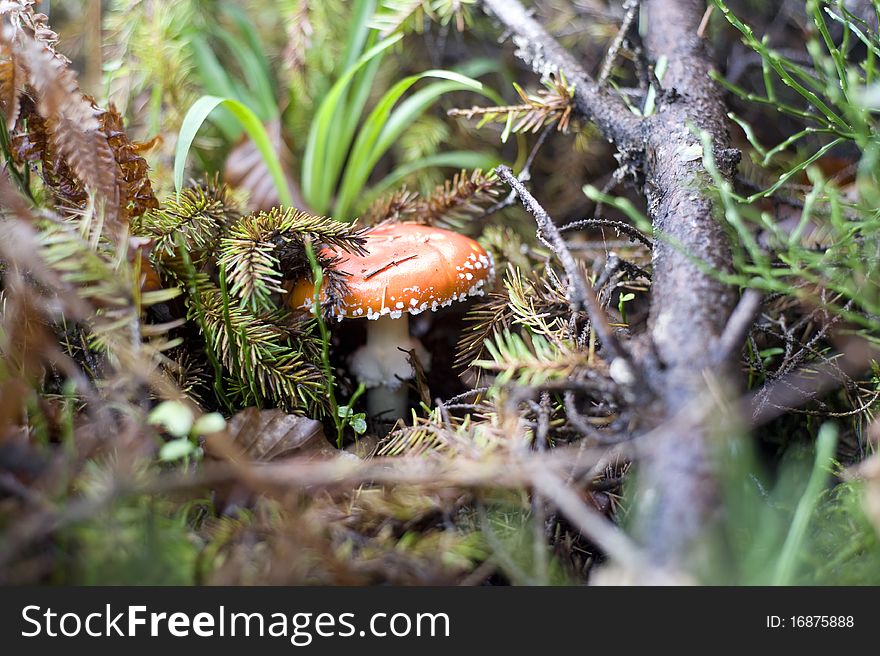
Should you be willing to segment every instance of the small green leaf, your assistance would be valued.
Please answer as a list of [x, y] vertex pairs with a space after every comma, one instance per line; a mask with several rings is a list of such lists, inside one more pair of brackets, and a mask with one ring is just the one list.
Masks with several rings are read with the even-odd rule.
[[171, 462], [179, 460], [192, 455], [199, 450], [188, 438], [180, 438], [168, 442], [163, 445], [160, 450], [159, 455], [160, 460], [167, 462]]
[[221, 413], [213, 412], [201, 416], [195, 423], [192, 428], [193, 435], [204, 435], [219, 432], [225, 429], [227, 423]]
[[353, 417], [351, 422], [351, 426], [355, 433], [359, 435], [365, 433], [367, 429], [367, 425], [364, 413], [359, 413]]
[[164, 401], [155, 407], [150, 413], [147, 420], [151, 424], [161, 426], [166, 432], [177, 437], [183, 437], [188, 435], [193, 426], [194, 418], [192, 411], [187, 406], [180, 402], [176, 401]]

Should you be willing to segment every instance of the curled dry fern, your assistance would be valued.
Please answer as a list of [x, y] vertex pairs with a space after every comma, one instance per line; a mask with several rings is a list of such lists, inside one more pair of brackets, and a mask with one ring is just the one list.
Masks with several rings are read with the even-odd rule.
[[[57, 342], [82, 364], [82, 370], [96, 379], [111, 375], [135, 381], [133, 386], [118, 386], [119, 394], [142, 393], [143, 382], [164, 384], [150, 375], [163, 352], [176, 344], [165, 336], [176, 322], [152, 323], [145, 310], [173, 299], [180, 291], [143, 284], [143, 260], [137, 249], [129, 246], [127, 219], [156, 205], [144, 160], [123, 129], [122, 120], [112, 107], [104, 110], [82, 93], [69, 61], [54, 48], [58, 36], [48, 27], [46, 15], [35, 13], [32, 0], [0, 2], [0, 103], [3, 117], [2, 142], [8, 165], [0, 187], [3, 226], [14, 245], [4, 248], [5, 266], [17, 272], [17, 284], [5, 290], [20, 305], [28, 305], [30, 296], [54, 299], [40, 311], [39, 322], [56, 333]], [[24, 200], [22, 194], [32, 202], [48, 198], [49, 206], [37, 210]], [[32, 184], [31, 170], [41, 177], [46, 195]], [[64, 360], [52, 343], [52, 368]], [[80, 391], [89, 384], [78, 380]]]

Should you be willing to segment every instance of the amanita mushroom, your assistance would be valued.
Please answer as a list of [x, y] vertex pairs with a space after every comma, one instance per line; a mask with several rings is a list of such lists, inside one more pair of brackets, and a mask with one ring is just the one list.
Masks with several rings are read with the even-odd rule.
[[[474, 240], [451, 231], [412, 223], [389, 223], [380, 225], [366, 233], [365, 256], [354, 255], [332, 248], [325, 249], [323, 254], [338, 257], [337, 271], [346, 274], [347, 294], [329, 311], [340, 320], [359, 318], [371, 320], [367, 327], [367, 343], [353, 354], [350, 363], [354, 376], [367, 387], [368, 410], [372, 416], [401, 417], [407, 411], [406, 387], [402, 383], [414, 376], [406, 351], [414, 350], [425, 367], [429, 364], [428, 355], [418, 340], [409, 335], [408, 314], [416, 315], [426, 310], [435, 311], [452, 303], [483, 294], [485, 285], [494, 277], [494, 267], [490, 255]], [[289, 302], [293, 308], [310, 308], [314, 297], [314, 285], [308, 281], [299, 281], [291, 292]]]

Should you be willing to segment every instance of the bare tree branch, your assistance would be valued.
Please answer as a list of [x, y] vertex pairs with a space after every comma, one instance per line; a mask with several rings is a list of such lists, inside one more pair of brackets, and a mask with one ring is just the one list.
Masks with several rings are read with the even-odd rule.
[[[715, 405], [716, 401], [707, 388], [707, 377], [736, 385], [739, 375], [729, 358], [721, 363], [712, 357], [737, 300], [735, 291], [706, 269], [706, 265], [717, 272], [730, 272], [733, 260], [727, 236], [714, 211], [710, 179], [702, 163], [702, 146], [699, 130], [710, 134], [714, 153], [724, 174], [731, 177], [740, 153], [730, 149], [725, 106], [721, 94], [709, 77], [711, 58], [697, 32], [706, 6], [704, 0], [646, 0], [646, 50], [653, 62], [665, 57], [667, 68], [656, 114], [649, 117], [645, 132], [646, 147], [644, 170], [649, 211], [655, 230], [667, 238], [655, 240], [649, 325], [651, 342], [662, 364], [662, 404], [656, 420], [671, 417], [693, 404]], [[635, 526], [650, 552], [661, 562], [681, 562], [690, 557], [710, 521], [717, 516], [719, 500], [715, 462], [707, 426], [698, 424], [680, 434], [664, 433], [640, 470], [640, 498], [644, 501]]]
[[609, 49], [602, 66], [599, 77], [599, 83], [604, 84], [610, 75], [626, 38], [639, 13], [640, 5], [640, 0], [625, 0], [623, 8], [624, 10], [624, 17], [619, 30]]
[[545, 76], [556, 71], [562, 72], [570, 84], [575, 84], [575, 102], [578, 112], [587, 119], [593, 121], [605, 136], [613, 141], [623, 151], [640, 151], [639, 136], [640, 119], [631, 112], [621, 98], [608, 88], [598, 85], [576, 60], [573, 56], [555, 41], [538, 22], [531, 18], [521, 4], [515, 0], [483, 0], [484, 7], [500, 21], [511, 33], [513, 42], [518, 48], [517, 55], [531, 66], [536, 73]]
[[736, 306], [717, 343], [715, 356], [717, 361], [721, 363], [732, 361], [740, 351], [761, 308], [763, 301], [763, 296], [759, 291], [752, 289], [747, 289]]
[[649, 566], [649, 561], [634, 542], [619, 528], [585, 503], [571, 486], [566, 485], [558, 475], [545, 469], [538, 469], [532, 476], [533, 485], [571, 521], [585, 537], [602, 549], [608, 556], [627, 568], [636, 571], [646, 571]]
[[[644, 0], [648, 30], [644, 44], [650, 60], [666, 59], [667, 65], [656, 113], [642, 120], [627, 109], [618, 96], [597, 85], [575, 60], [514, 0], [484, 0], [484, 5], [508, 27], [518, 48], [517, 54], [540, 74], [559, 69], [576, 85], [576, 109], [621, 149], [624, 160], [638, 165], [644, 179], [649, 213], [656, 231], [665, 237], [654, 242], [651, 304], [646, 348], [632, 350], [642, 354], [642, 363], [650, 374], [645, 383], [657, 392], [659, 399], [642, 413], [647, 430], [694, 406], [715, 403], [707, 392], [706, 375], [710, 370], [716, 379], [737, 381], [730, 347], [721, 362], [714, 354], [732, 335], [723, 336], [737, 300], [736, 292], [710, 271], [729, 272], [732, 266], [731, 250], [724, 229], [714, 213], [710, 178], [703, 165], [701, 131], [710, 135], [716, 161], [724, 175], [732, 177], [740, 153], [730, 148], [725, 107], [721, 94], [709, 77], [711, 58], [698, 32], [706, 7], [704, 0]], [[665, 432], [651, 447], [651, 454], [641, 463], [640, 486], [643, 509], [636, 521], [637, 532], [655, 561], [682, 563], [718, 507], [715, 470], [706, 432], [699, 422], [680, 432]]]
[[515, 191], [528, 211], [534, 215], [541, 234], [547, 238], [554, 251], [559, 258], [568, 278], [569, 300], [575, 309], [582, 309], [586, 311], [600, 341], [614, 359], [621, 358], [629, 365], [629, 357], [613, 333], [609, 324], [592, 288], [585, 279], [582, 272], [554, 222], [544, 209], [513, 174], [509, 167], [499, 166], [496, 171], [500, 178]]

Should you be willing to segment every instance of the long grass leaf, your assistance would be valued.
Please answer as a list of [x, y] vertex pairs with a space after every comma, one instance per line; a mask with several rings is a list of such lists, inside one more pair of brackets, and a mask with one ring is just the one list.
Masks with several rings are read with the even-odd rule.
[[245, 77], [246, 85], [250, 92], [249, 97], [242, 97], [242, 101], [248, 101], [264, 122], [268, 122], [279, 115], [271, 78], [267, 76], [261, 64], [258, 56], [250, 49], [242, 45], [238, 38], [224, 30], [220, 30], [217, 34], [234, 55]]
[[289, 206], [293, 204], [291, 195], [280, 162], [262, 122], [252, 110], [237, 100], [212, 96], [203, 96], [196, 101], [186, 114], [182, 123], [175, 152], [174, 171], [174, 184], [178, 195], [183, 186], [186, 160], [196, 134], [212, 112], [219, 107], [224, 107], [235, 117], [256, 146], [268, 168], [279, 195], [282, 204]]
[[837, 443], [837, 428], [832, 424], [824, 424], [820, 429], [816, 444], [816, 454], [813, 468], [805, 490], [796, 508], [792, 522], [781, 551], [773, 580], [774, 585], [790, 585], [798, 563], [798, 559], [812, 515], [829, 475], [828, 468], [834, 456]]
[[310, 209], [317, 213], [326, 213], [329, 208], [329, 195], [325, 182], [321, 179], [328, 150], [328, 145], [335, 137], [333, 119], [337, 107], [354, 75], [371, 60], [400, 40], [403, 35], [395, 35], [378, 43], [362, 55], [353, 66], [348, 69], [332, 87], [318, 109], [311, 123], [302, 166], [302, 190], [304, 198]]
[[[407, 77], [395, 84], [379, 101], [361, 128], [350, 154], [335, 208], [335, 215], [341, 219], [347, 215], [355, 198], [360, 192], [377, 162], [403, 130], [424, 112], [437, 97], [449, 91], [460, 90], [479, 90], [483, 87], [478, 81], [450, 71], [440, 70], [431, 70], [420, 74]], [[422, 91], [420, 97], [423, 101], [410, 104], [401, 104], [409, 110], [401, 114], [395, 113], [395, 129], [389, 139], [385, 132], [386, 127], [391, 124], [392, 110], [400, 98], [416, 83], [427, 78], [443, 79], [447, 82], [431, 85]], [[378, 143], [384, 134], [384, 143]]]

